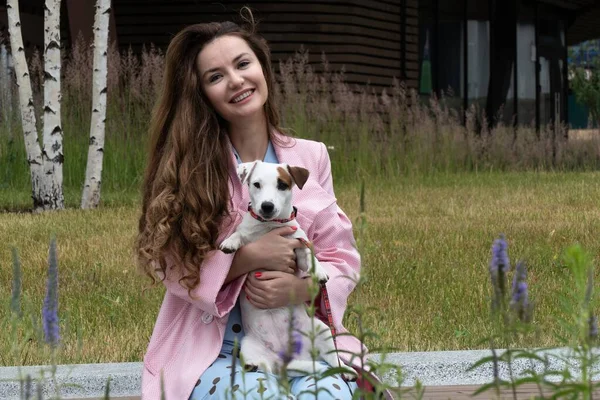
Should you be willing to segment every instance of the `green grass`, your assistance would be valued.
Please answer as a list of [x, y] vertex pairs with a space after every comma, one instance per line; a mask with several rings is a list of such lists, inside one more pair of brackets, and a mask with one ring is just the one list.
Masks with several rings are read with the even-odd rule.
[[[572, 277], [560, 261], [561, 252], [570, 244], [578, 242], [594, 256], [600, 251], [600, 173], [549, 173], [515, 172], [511, 173], [432, 174], [428, 176], [369, 179], [365, 185], [367, 226], [361, 241], [364, 283], [350, 296], [349, 303], [375, 309], [363, 317], [365, 325], [379, 334], [379, 339], [369, 344], [372, 348], [387, 347], [400, 351], [450, 350], [479, 348], [479, 341], [489, 334], [489, 288], [488, 267], [491, 243], [501, 232], [506, 234], [511, 261], [525, 258], [529, 269], [530, 296], [535, 303], [534, 322], [539, 334], [525, 344], [540, 346], [557, 344], [556, 334], [560, 332], [555, 320], [563, 314], [559, 306], [559, 293], [569, 292]], [[19, 249], [23, 271], [23, 289], [28, 314], [39, 317], [44, 294], [49, 237], [55, 232], [57, 238], [59, 263], [59, 309], [64, 346], [58, 356], [57, 363], [118, 362], [142, 360], [165, 290], [160, 286], [144, 292], [149, 280], [135, 272], [132, 249], [139, 211], [137, 195], [131, 191], [103, 193], [105, 205], [96, 211], [69, 210], [35, 215], [28, 213], [0, 213], [0, 281], [11, 281], [11, 245]], [[20, 324], [16, 352], [11, 334], [0, 337], [0, 364], [5, 365], [35, 365], [49, 362], [47, 352], [42, 351], [37, 337], [27, 341], [33, 329], [28, 316]], [[335, 185], [339, 203], [354, 222], [359, 214], [359, 185], [341, 182]], [[5, 208], [11, 199], [15, 205], [27, 204], [29, 193], [15, 190], [1, 193], [0, 202]], [[0, 286], [0, 297], [6, 303], [0, 310], [3, 332], [11, 332], [7, 316], [10, 288], [7, 284]], [[71, 189], [67, 194], [67, 203], [76, 206], [79, 192]], [[348, 318], [346, 326], [356, 333], [355, 318]]]

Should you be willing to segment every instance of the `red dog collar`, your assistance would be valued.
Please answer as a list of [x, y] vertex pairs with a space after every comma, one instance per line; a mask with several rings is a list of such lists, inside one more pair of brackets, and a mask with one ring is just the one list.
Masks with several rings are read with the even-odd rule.
[[293, 206], [293, 210], [289, 218], [285, 219], [277, 219], [267, 220], [256, 214], [251, 207], [251, 205], [249, 202], [248, 211], [252, 217], [261, 222], [271, 222], [286, 223], [292, 221], [296, 218], [297, 212], [297, 208]]

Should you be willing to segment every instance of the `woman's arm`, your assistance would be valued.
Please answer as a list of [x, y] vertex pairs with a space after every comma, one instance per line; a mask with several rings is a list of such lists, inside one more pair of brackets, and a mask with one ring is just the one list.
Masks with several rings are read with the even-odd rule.
[[299, 241], [282, 237], [292, 234], [295, 230], [291, 227], [284, 227], [272, 231], [262, 237], [257, 241], [242, 247], [234, 254], [226, 254], [218, 250], [212, 251], [209, 257], [205, 259], [200, 269], [200, 281], [197, 287], [190, 292], [178, 282], [182, 275], [177, 268], [173, 268], [173, 259], [167, 259], [167, 278], [163, 281], [168, 292], [217, 317], [222, 317], [230, 311], [238, 297], [247, 273], [257, 269], [261, 269], [293, 273], [295, 269], [295, 263], [294, 248], [302, 246]]
[[[352, 224], [345, 214], [340, 210], [335, 202], [317, 215], [308, 233], [312, 241], [315, 254], [320, 263], [326, 270], [329, 276], [329, 280], [326, 284], [334, 323], [336, 327], [341, 326], [347, 303], [347, 299], [356, 286], [360, 275], [360, 256], [355, 247], [355, 241], [352, 230]], [[317, 302], [320, 306], [321, 314], [325, 311], [325, 303], [318, 297]]]
[[233, 261], [225, 282], [227, 284], [237, 278], [250, 272], [258, 269], [283, 272], [293, 274], [296, 268], [295, 261], [294, 249], [303, 245], [296, 240], [283, 237], [291, 235], [295, 232], [296, 227], [286, 226], [286, 227], [275, 229], [264, 235], [256, 241], [243, 246], [236, 251]]
[[185, 301], [207, 313], [220, 318], [226, 315], [233, 307], [242, 288], [243, 282], [243, 276], [233, 280], [228, 284], [225, 284], [234, 256], [233, 254], [226, 254], [217, 250], [210, 252], [208, 257], [204, 261], [200, 270], [199, 283], [193, 290], [189, 291], [178, 282], [182, 275], [179, 268], [175, 266], [172, 257], [167, 257], [167, 276], [163, 281], [168, 293], [177, 297]]
[[[329, 280], [326, 285], [330, 301], [335, 326], [341, 326], [342, 320], [350, 293], [354, 290], [360, 275], [361, 262], [352, 229], [352, 223], [346, 215], [335, 202], [328, 207], [319, 212], [315, 217], [312, 225], [307, 233], [312, 242], [316, 257], [327, 271], [329, 276]], [[322, 188], [330, 194], [335, 197], [330, 159], [325, 145], [321, 143], [321, 154], [317, 178]], [[324, 310], [324, 304], [321, 299], [317, 299], [321, 306], [321, 310]]]

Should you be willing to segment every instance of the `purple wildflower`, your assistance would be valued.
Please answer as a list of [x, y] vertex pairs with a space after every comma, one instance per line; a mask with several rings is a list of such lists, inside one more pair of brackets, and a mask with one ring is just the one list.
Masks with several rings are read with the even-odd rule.
[[293, 354], [295, 355], [299, 355], [302, 349], [302, 336], [297, 332], [296, 331], [293, 335], [294, 341], [293, 339], [292, 346]]
[[490, 274], [493, 291], [492, 308], [493, 311], [497, 311], [501, 304], [505, 304], [503, 300], [506, 292], [506, 275], [510, 268], [510, 264], [507, 252], [507, 244], [504, 238], [504, 235], [500, 235], [500, 238], [496, 239], [494, 242], [491, 250], [492, 256], [489, 267]]
[[53, 347], [57, 346], [60, 339], [59, 332], [58, 305], [58, 266], [56, 250], [56, 241], [54, 237], [50, 243], [48, 277], [45, 297], [42, 312], [42, 321], [45, 341], [51, 346]]
[[524, 322], [529, 322], [531, 318], [531, 305], [528, 298], [528, 286], [526, 281], [527, 273], [526, 267], [524, 262], [519, 261], [516, 266], [512, 286], [512, 290], [511, 307], [514, 311], [519, 319]]
[[295, 356], [299, 355], [302, 349], [302, 335], [295, 330], [290, 337], [291, 340], [288, 347], [285, 351], [283, 350], [278, 353], [280, 359], [286, 364], [293, 360]]
[[505, 240], [504, 235], [500, 235], [500, 238], [496, 239], [493, 244], [492, 249], [492, 259], [490, 265], [490, 270], [506, 273], [510, 270], [510, 265], [508, 256], [507, 251], [507, 244]]

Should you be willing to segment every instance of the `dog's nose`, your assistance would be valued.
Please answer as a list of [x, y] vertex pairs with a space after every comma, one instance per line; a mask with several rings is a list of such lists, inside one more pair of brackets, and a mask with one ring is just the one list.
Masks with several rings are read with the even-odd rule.
[[265, 214], [269, 214], [273, 212], [274, 208], [274, 204], [271, 202], [263, 202], [261, 205], [261, 209]]

